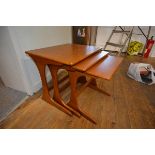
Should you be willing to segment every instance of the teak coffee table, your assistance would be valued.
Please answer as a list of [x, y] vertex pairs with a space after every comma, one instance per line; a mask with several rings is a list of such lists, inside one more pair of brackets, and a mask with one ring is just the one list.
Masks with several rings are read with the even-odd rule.
[[[92, 46], [73, 44], [66, 44], [62, 45], [44, 48], [29, 51], [25, 51], [34, 61], [39, 71], [42, 83], [42, 99], [58, 108], [60, 110], [71, 116], [75, 115], [78, 117], [83, 116], [88, 120], [96, 124], [96, 121], [85, 112], [80, 109], [77, 102], [77, 98], [80, 93], [88, 86], [100, 92], [110, 96], [110, 94], [101, 89], [97, 88], [96, 78], [100, 78], [110, 80], [112, 76], [115, 72], [121, 63], [124, 58], [113, 56], [108, 55], [108, 52], [103, 51], [99, 48]], [[71, 94], [70, 101], [66, 104], [61, 98], [60, 93], [58, 85], [57, 73], [59, 69], [65, 69], [68, 71], [70, 83], [71, 90]], [[51, 73], [53, 83], [53, 87], [54, 91], [53, 98], [51, 98], [48, 87], [45, 74], [45, 68], [47, 65]], [[83, 86], [78, 91], [77, 86], [77, 82], [78, 80], [82, 82]], [[91, 78], [87, 82], [86, 75], [89, 75]]]

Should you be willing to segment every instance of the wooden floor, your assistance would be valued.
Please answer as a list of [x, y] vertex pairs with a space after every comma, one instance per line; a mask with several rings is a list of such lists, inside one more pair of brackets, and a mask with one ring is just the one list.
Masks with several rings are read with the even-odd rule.
[[[134, 61], [142, 62], [146, 62], [152, 64], [155, 68], [155, 59], [150, 59], [142, 60], [141, 58], [133, 57], [125, 58], [125, 59], [117, 72], [113, 77], [111, 81], [101, 80], [100, 78], [97, 82], [99, 87], [111, 93], [111, 97], [101, 94], [89, 88], [85, 89], [78, 98], [79, 106], [80, 104], [81, 109], [87, 110], [90, 115], [94, 117], [97, 121], [97, 125], [95, 125], [83, 118], [77, 118], [76, 116], [70, 117], [42, 100], [40, 96], [41, 92], [36, 93], [35, 95], [31, 97], [21, 106], [15, 111], [5, 120], [0, 124], [0, 128], [141, 128], [155, 128], [155, 85], [149, 86], [139, 83], [127, 77], [126, 73], [130, 62], [136, 62]], [[66, 96], [68, 98], [69, 92], [67, 89]]]

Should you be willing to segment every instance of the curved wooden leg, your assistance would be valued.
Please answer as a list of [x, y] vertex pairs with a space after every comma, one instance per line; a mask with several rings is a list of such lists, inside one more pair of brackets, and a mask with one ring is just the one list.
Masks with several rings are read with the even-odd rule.
[[59, 91], [58, 82], [57, 74], [58, 70], [58, 67], [53, 65], [48, 65], [50, 71], [52, 76], [53, 85], [54, 91], [53, 99], [59, 104], [66, 108], [66, 109], [70, 111], [77, 116], [80, 117], [80, 114], [76, 111], [63, 102], [63, 99], [62, 101], [61, 96]]
[[48, 102], [50, 98], [50, 96], [47, 83], [46, 79], [45, 70], [46, 65], [44, 64], [43, 64], [36, 62], [37, 67], [39, 71], [41, 80], [42, 82], [42, 99], [43, 99]]
[[78, 77], [78, 73], [69, 71], [69, 75], [71, 87], [71, 94], [70, 103], [69, 101], [68, 105], [77, 111], [84, 117], [88, 120], [94, 123], [95, 125], [96, 123], [96, 121], [92, 118], [89, 116], [88, 115], [86, 112], [84, 112], [81, 110], [80, 109], [78, 106], [77, 99], [78, 94], [76, 86]]
[[54, 102], [52, 102], [49, 92], [47, 83], [46, 79], [45, 70], [46, 64], [41, 63], [37, 61], [35, 61], [37, 67], [39, 71], [42, 83], [42, 99], [51, 104], [60, 110], [71, 116], [72, 116], [72, 113], [70, 111]]
[[89, 85], [88, 86], [93, 89], [98, 91], [108, 96], [112, 96], [110, 94], [103, 90], [97, 87], [96, 79], [94, 78], [93, 77]]
[[97, 83], [95, 78], [91, 78], [91, 83], [89, 84], [96, 86], [97, 86]]

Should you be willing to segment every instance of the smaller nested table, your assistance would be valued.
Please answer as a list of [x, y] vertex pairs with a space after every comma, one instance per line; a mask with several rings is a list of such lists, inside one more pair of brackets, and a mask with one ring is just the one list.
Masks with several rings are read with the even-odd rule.
[[[81, 45], [73, 44], [64, 44], [66, 45], [61, 45], [28, 51], [26, 52], [34, 61], [39, 71], [42, 83], [42, 99], [64, 112], [70, 116], [75, 115], [79, 118], [81, 115], [91, 122], [96, 123], [96, 121], [85, 112], [80, 109], [77, 102], [77, 98], [80, 93], [88, 86], [100, 92], [110, 96], [110, 94], [102, 90], [97, 87], [96, 78], [100, 78], [110, 80], [112, 76], [115, 72], [121, 63], [123, 59], [120, 57], [112, 56], [108, 55], [108, 52], [102, 51], [98, 48], [94, 46]], [[61, 98], [60, 93], [58, 85], [57, 73], [59, 69], [65, 69], [68, 71], [70, 83], [71, 90], [71, 94], [70, 101], [66, 104]], [[54, 91], [53, 98], [50, 95], [49, 90], [46, 79], [45, 72], [45, 67], [48, 66], [51, 73], [53, 84]], [[83, 86], [78, 90], [76, 85], [78, 80], [82, 82]], [[86, 80], [86, 75], [91, 77], [89, 81]]]

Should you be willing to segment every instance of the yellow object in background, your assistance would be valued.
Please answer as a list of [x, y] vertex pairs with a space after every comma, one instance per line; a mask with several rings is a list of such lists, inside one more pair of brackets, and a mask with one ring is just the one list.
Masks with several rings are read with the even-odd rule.
[[137, 41], [134, 41], [130, 42], [128, 47], [127, 52], [129, 55], [138, 55], [138, 53], [142, 50], [143, 46], [143, 43], [141, 43]]

